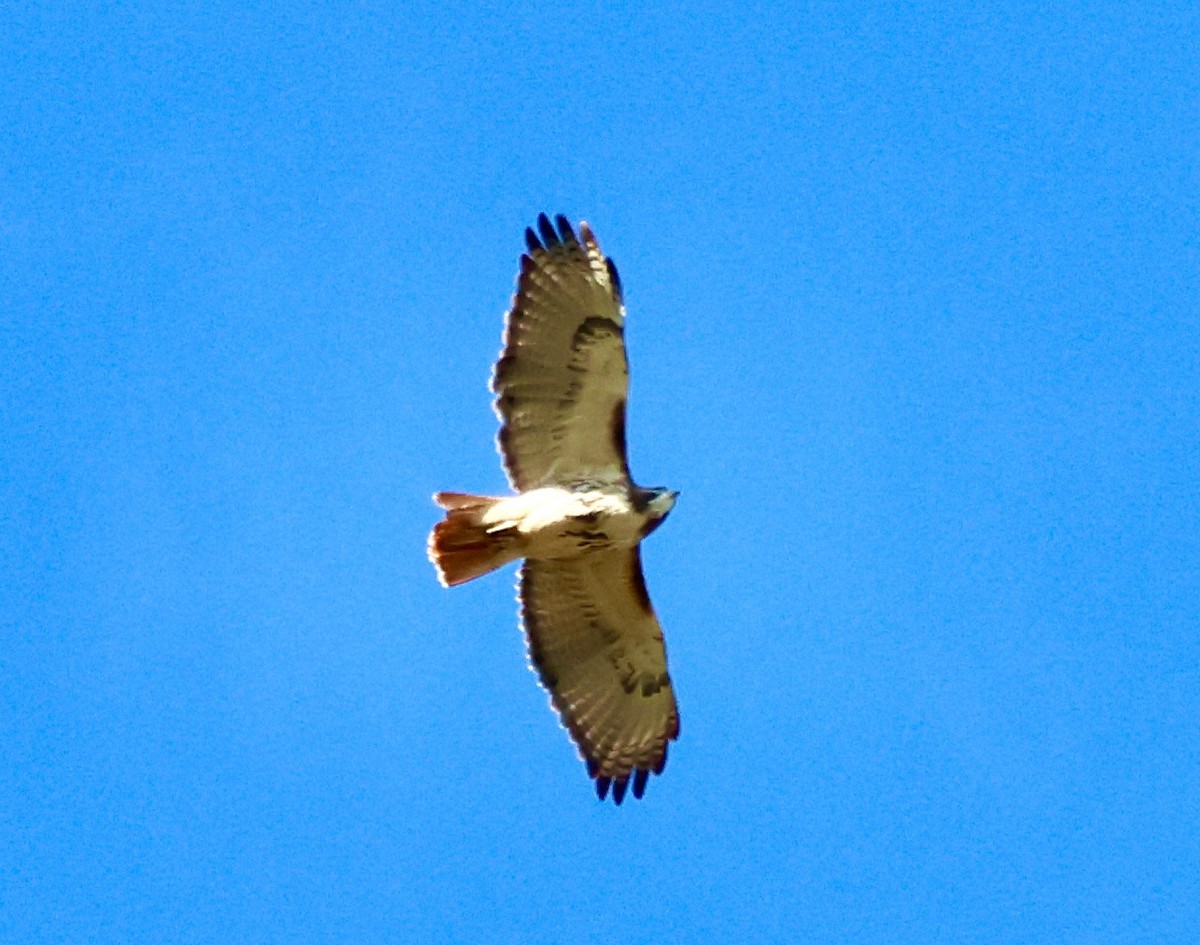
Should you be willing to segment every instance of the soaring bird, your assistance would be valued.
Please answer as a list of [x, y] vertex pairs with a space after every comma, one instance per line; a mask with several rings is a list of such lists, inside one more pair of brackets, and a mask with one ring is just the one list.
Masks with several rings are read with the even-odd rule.
[[668, 672], [662, 630], [647, 594], [639, 543], [665, 520], [678, 494], [665, 488], [643, 488], [632, 482], [626, 454], [627, 359], [624, 341], [625, 310], [616, 266], [602, 253], [588, 223], [580, 223], [578, 237], [564, 215], [551, 220], [543, 213], [525, 235], [527, 252], [521, 256], [517, 290], [505, 321], [504, 346], [490, 382], [501, 424], [497, 443], [514, 495], [498, 497], [440, 491], [432, 498], [447, 514], [432, 530], [427, 551], [443, 585], [457, 586], [523, 557], [519, 580], [520, 615], [531, 663], [580, 753], [601, 801], [609, 794], [619, 806], [631, 786], [634, 797], [642, 798], [650, 773], [662, 774], [669, 742], [679, 735], [678, 709]]

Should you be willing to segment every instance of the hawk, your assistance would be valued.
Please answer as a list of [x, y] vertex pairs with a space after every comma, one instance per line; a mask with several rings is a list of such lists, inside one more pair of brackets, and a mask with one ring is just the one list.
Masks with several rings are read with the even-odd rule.
[[601, 801], [609, 794], [619, 806], [631, 786], [634, 797], [642, 797], [650, 774], [663, 772], [669, 742], [679, 735], [678, 711], [668, 671], [661, 627], [651, 604], [644, 579], [639, 545], [669, 515], [678, 494], [664, 488], [642, 488], [632, 482], [626, 454], [627, 361], [624, 340], [625, 310], [616, 266], [603, 255], [589, 226], [581, 222], [578, 237], [565, 217], [542, 216], [526, 232], [516, 294], [506, 318], [503, 349], [490, 383], [501, 424], [497, 443], [514, 495], [499, 498], [441, 491], [433, 499], [447, 513], [431, 532], [427, 551], [443, 585], [455, 587], [523, 557], [519, 580], [520, 615], [531, 663], [582, 757]]

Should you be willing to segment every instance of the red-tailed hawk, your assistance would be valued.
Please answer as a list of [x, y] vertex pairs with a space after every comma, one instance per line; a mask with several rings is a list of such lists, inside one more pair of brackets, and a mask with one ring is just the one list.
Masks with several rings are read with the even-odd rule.
[[630, 787], [640, 799], [650, 774], [663, 772], [669, 742], [679, 735], [678, 711], [667, 667], [661, 628], [650, 602], [642, 571], [639, 544], [670, 512], [677, 493], [638, 487], [631, 479], [626, 454], [625, 425], [628, 372], [623, 335], [625, 315], [617, 269], [602, 253], [587, 223], [580, 224], [578, 239], [565, 216], [552, 222], [542, 213], [537, 230], [527, 229], [516, 295], [507, 317], [503, 351], [491, 380], [502, 425], [497, 442], [515, 495], [502, 498], [438, 492], [433, 498], [448, 514], [431, 532], [428, 550], [443, 585], [459, 585], [521, 557], [520, 610], [531, 662], [583, 758], [601, 800], [610, 792], [619, 805]]

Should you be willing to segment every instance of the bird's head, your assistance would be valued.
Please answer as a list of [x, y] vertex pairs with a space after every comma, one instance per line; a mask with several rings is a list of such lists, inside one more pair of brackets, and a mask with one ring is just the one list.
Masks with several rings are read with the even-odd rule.
[[647, 535], [661, 524], [672, 509], [679, 494], [678, 492], [663, 488], [652, 488], [639, 491], [642, 493], [643, 506], [647, 519], [644, 535]]
[[649, 490], [651, 494], [646, 510], [654, 517], [660, 519], [665, 518], [672, 509], [679, 493], [665, 488], [656, 488]]

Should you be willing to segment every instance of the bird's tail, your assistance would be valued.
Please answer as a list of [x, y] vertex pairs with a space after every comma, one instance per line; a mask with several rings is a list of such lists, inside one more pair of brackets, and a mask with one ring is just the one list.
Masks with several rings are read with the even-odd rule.
[[428, 540], [428, 555], [437, 570], [439, 579], [445, 586], [456, 586], [488, 573], [520, 557], [515, 536], [509, 528], [490, 526], [484, 520], [487, 513], [503, 499], [462, 493], [441, 492], [433, 494], [434, 501], [446, 511], [446, 517], [433, 528]]

